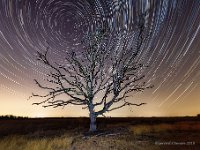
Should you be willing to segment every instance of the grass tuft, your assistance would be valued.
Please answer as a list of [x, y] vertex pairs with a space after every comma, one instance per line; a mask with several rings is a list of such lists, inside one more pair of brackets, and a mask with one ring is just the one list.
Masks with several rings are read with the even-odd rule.
[[70, 145], [72, 141], [72, 138], [68, 136], [64, 135], [65, 136], [50, 138], [38, 138], [36, 139], [32, 138], [28, 138], [24, 136], [9, 136], [4, 138], [0, 140], [0, 150], [64, 150], [69, 149]]

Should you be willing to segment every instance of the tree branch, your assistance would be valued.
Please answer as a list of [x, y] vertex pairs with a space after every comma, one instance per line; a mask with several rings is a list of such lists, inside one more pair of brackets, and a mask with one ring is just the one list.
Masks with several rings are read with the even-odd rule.
[[124, 104], [117, 107], [112, 108], [107, 110], [109, 112], [114, 110], [119, 109], [126, 106], [141, 106], [146, 104], [147, 103], [134, 104], [136, 103], [125, 102]]

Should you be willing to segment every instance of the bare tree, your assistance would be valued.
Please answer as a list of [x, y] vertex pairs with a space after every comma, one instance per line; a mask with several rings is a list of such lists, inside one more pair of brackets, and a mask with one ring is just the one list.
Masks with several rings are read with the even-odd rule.
[[[147, 86], [145, 82], [141, 82], [144, 77], [140, 72], [145, 66], [137, 62], [137, 57], [141, 50], [146, 38], [145, 19], [144, 13], [140, 18], [138, 23], [135, 28], [134, 31], [129, 33], [133, 39], [130, 39], [127, 33], [110, 34], [110, 31], [100, 29], [94, 32], [87, 33], [82, 41], [83, 49], [79, 54], [74, 51], [68, 52], [66, 58], [67, 64], [50, 63], [48, 56], [48, 50], [44, 53], [38, 52], [38, 60], [39, 60], [50, 68], [51, 68], [51, 72], [48, 75], [48, 80], [53, 86], [42, 85], [36, 79], [35, 82], [40, 88], [47, 91], [47, 95], [32, 94], [32, 97], [40, 97], [45, 99], [41, 101], [33, 104], [38, 105], [43, 104], [43, 107], [49, 107], [51, 106], [55, 108], [61, 106], [65, 106], [69, 104], [76, 105], [80, 105], [89, 110], [90, 124], [90, 131], [96, 131], [96, 118], [100, 115], [104, 116], [105, 113], [127, 106], [140, 106], [146, 103], [142, 103], [136, 104], [126, 99], [135, 91], [143, 91], [147, 88], [151, 88], [151, 84]], [[60, 95], [66, 95], [66, 100], [59, 99]]]

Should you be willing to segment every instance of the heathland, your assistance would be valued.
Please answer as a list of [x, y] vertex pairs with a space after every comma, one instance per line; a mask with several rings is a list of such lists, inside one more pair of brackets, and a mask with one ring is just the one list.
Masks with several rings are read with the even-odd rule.
[[147, 118], [143, 117], [137, 118], [97, 118], [98, 133], [92, 134], [88, 132], [89, 126], [89, 118], [30, 118], [2, 117], [0, 120], [0, 150], [200, 150], [200, 117], [155, 117]]

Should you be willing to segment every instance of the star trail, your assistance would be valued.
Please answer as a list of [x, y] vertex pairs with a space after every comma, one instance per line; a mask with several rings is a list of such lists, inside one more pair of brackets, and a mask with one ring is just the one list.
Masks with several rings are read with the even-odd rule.
[[86, 32], [91, 32], [100, 27], [107, 28], [112, 33], [125, 32], [129, 43], [133, 45], [134, 34], [130, 34], [134, 29], [139, 13], [150, 10], [149, 14], [145, 17], [145, 22], [149, 32], [149, 36], [143, 45], [138, 61], [149, 66], [145, 71], [146, 80], [154, 85], [154, 88], [140, 93], [133, 93], [132, 99], [148, 103], [147, 105], [139, 108], [124, 108], [108, 114], [112, 116], [160, 116], [183, 115], [195, 115], [200, 113], [200, 12], [200, 0], [109, 0], [0, 0], [0, 115], [10, 114], [27, 116], [88, 116], [84, 110], [77, 112], [76, 108], [71, 106], [64, 109], [44, 109], [39, 106], [32, 106], [32, 101], [26, 99], [34, 92], [43, 92], [34, 84], [33, 79], [37, 79], [43, 82], [48, 72], [48, 67], [36, 60], [36, 51], [43, 52], [50, 46], [50, 57], [52, 62], [63, 62], [66, 52], [72, 50], [81, 51], [81, 40]]

